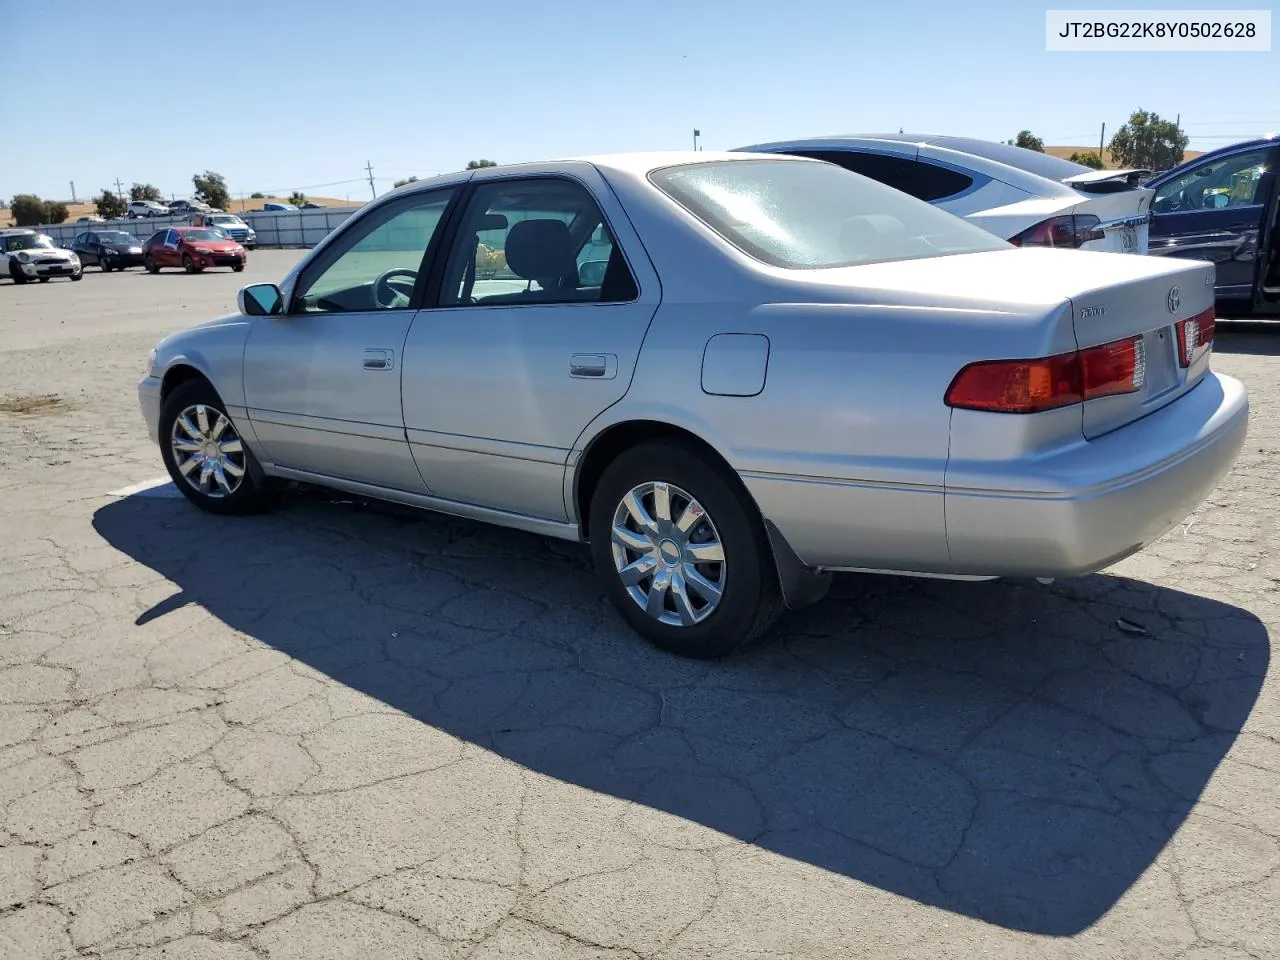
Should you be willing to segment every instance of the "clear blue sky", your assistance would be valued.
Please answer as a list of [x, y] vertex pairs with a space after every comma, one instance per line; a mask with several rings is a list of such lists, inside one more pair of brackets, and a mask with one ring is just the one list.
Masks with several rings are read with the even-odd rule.
[[[592, 152], [688, 147], [696, 126], [708, 150], [791, 136], [899, 130], [1005, 139], [1028, 127], [1048, 143], [1097, 144], [1101, 122], [1112, 132], [1139, 106], [1182, 121], [1198, 150], [1280, 129], [1280, 52], [1243, 54], [1080, 54], [1045, 52], [1045, 7], [1070, 7], [1068, 2], [917, 0], [871, 3], [848, 0], [650, 0], [644, 3], [565, 0], [267, 0], [147, 4], [47, 0], [3, 5], [5, 87], [0, 198], [24, 191], [66, 200], [73, 180], [82, 199], [115, 182], [149, 182], [178, 197], [191, 194], [191, 174], [209, 168], [224, 174], [233, 193], [301, 189], [312, 195], [367, 198], [364, 164], [371, 160], [380, 193], [396, 178], [458, 169], [474, 157], [509, 162]], [[1205, 8], [1214, 4], [1165, 2], [1155, 7]], [[1140, 0], [1117, 8], [1153, 8]], [[1269, 0], [1233, 6], [1267, 8]]]

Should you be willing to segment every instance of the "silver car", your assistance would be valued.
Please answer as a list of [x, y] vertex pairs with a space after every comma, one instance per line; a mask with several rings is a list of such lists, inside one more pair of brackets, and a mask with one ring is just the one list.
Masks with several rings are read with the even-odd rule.
[[718, 657], [761, 635], [782, 609], [820, 600], [834, 571], [855, 570], [967, 578], [1072, 576], [1097, 571], [1148, 545], [1193, 511], [1230, 467], [1245, 437], [1249, 404], [1241, 383], [1211, 371], [1213, 268], [1208, 263], [1040, 248], [1020, 249], [923, 201], [828, 163], [793, 157], [701, 152], [615, 156], [470, 170], [408, 185], [366, 206], [313, 249], [282, 282], [242, 289], [237, 313], [173, 335], [158, 344], [139, 388], [143, 414], [173, 481], [194, 504], [220, 514], [260, 510], [281, 478], [307, 482], [588, 544], [606, 591], [627, 621], [650, 642], [687, 656]]

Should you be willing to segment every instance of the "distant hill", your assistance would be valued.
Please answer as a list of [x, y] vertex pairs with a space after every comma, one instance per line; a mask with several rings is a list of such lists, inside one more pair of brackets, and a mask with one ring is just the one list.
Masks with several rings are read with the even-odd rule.
[[[1097, 152], [1097, 146], [1045, 146], [1045, 153], [1068, 160], [1073, 153]], [[1120, 167], [1115, 161], [1109, 150], [1104, 150], [1102, 158], [1104, 167], [1110, 169], [1116, 169]], [[1186, 150], [1183, 158], [1184, 162], [1195, 158], [1201, 155], [1203, 151]]]

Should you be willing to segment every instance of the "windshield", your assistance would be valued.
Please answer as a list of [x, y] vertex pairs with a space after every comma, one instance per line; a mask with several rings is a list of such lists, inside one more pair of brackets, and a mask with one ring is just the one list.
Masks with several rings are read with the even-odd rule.
[[243, 223], [238, 217], [227, 215], [225, 216], [215, 216], [205, 218], [210, 223], [235, 225]]
[[51, 249], [55, 246], [50, 237], [43, 235], [30, 234], [13, 236], [3, 238], [6, 251], [14, 251], [30, 249]]
[[1090, 167], [1034, 150], [997, 142], [955, 137], [944, 137], [929, 142], [939, 147], [955, 150], [1011, 166], [1050, 180], [1059, 181], [1082, 174], [1094, 172]]
[[217, 231], [210, 229], [197, 229], [184, 231], [183, 235], [186, 240], [193, 241], [217, 241], [226, 239], [225, 235]]
[[115, 231], [111, 232], [98, 232], [95, 235], [100, 242], [106, 244], [125, 244], [136, 245], [138, 242], [135, 237], [122, 231]]
[[743, 252], [768, 264], [789, 269], [814, 269], [1003, 249], [1011, 246], [1005, 241], [972, 224], [895, 189], [828, 163], [780, 159], [716, 161], [664, 168], [649, 175], [656, 186]]

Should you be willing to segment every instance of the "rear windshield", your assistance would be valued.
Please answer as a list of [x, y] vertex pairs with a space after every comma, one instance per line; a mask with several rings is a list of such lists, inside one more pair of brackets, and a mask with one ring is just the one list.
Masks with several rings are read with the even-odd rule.
[[1008, 144], [974, 139], [944, 137], [930, 142], [939, 147], [955, 150], [1011, 166], [1050, 180], [1059, 181], [1085, 173], [1093, 172], [1092, 168], [1045, 153]]
[[1011, 246], [993, 234], [907, 194], [829, 163], [778, 158], [697, 163], [664, 168], [649, 174], [654, 185], [744, 253], [773, 266], [791, 269], [816, 269], [1003, 249]]
[[138, 242], [134, 236], [124, 232], [96, 232], [95, 235], [98, 240], [103, 243], [126, 244], [137, 244]]

